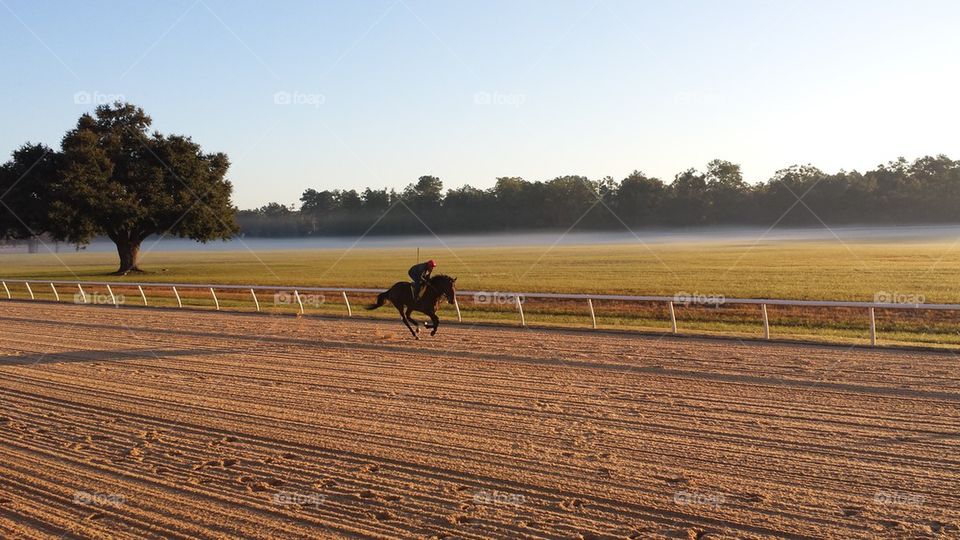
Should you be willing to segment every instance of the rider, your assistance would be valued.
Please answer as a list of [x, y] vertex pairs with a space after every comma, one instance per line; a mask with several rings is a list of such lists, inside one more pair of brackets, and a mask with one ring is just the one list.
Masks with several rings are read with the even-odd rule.
[[420, 295], [420, 291], [422, 284], [429, 280], [432, 271], [436, 266], [435, 260], [427, 260], [429, 261], [412, 266], [407, 273], [413, 282], [414, 299], [418, 300]]

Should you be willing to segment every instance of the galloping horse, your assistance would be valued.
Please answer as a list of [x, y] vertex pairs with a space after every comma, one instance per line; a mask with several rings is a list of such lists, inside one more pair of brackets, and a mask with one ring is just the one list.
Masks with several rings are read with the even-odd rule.
[[450, 305], [455, 303], [455, 286], [456, 278], [444, 275], [437, 275], [422, 284], [423, 293], [419, 300], [414, 301], [412, 284], [408, 282], [398, 282], [386, 291], [378, 295], [376, 303], [368, 306], [368, 310], [378, 309], [388, 300], [395, 306], [400, 314], [401, 319], [411, 332], [414, 338], [419, 339], [418, 335], [420, 331], [419, 323], [410, 316], [413, 311], [418, 311], [427, 315], [432, 320], [432, 327], [431, 336], [436, 334], [440, 321], [436, 314], [444, 297]]

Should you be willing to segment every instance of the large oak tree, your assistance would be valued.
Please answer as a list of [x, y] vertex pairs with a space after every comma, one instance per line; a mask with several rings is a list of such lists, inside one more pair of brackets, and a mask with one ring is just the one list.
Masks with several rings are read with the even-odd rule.
[[118, 275], [139, 270], [138, 261], [142, 242], [151, 235], [173, 235], [203, 242], [216, 239], [228, 239], [238, 231], [235, 219], [236, 210], [231, 203], [232, 184], [225, 178], [230, 162], [224, 153], [205, 154], [189, 137], [148, 132], [152, 120], [140, 108], [127, 103], [99, 106], [93, 115], [85, 113], [63, 139], [56, 193], [48, 215], [52, 226], [47, 227], [56, 238], [76, 243], [85, 243], [98, 235], [105, 235], [115, 243], [120, 260]]

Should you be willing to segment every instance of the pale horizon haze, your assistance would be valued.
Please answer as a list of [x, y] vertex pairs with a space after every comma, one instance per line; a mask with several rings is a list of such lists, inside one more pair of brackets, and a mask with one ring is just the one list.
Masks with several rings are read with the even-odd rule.
[[120, 98], [145, 108], [159, 132], [191, 135], [207, 152], [222, 151], [230, 155], [235, 204], [244, 209], [272, 202], [295, 203], [304, 189], [402, 188], [426, 173], [441, 177], [446, 187], [491, 187], [498, 176], [521, 176], [532, 181], [570, 174], [621, 179], [636, 168], [669, 182], [677, 172], [721, 158], [741, 164], [748, 182], [766, 181], [779, 168], [808, 162], [829, 172], [869, 168], [904, 155], [908, 159], [942, 153], [960, 159], [958, 87], [960, 83], [960, 3], [946, 1], [752, 2], [634, 2], [611, 0], [572, 2], [429, 2], [410, 0], [347, 2], [232, 2], [216, 0], [176, 0], [165, 2], [39, 2], [0, 0], [0, 46], [4, 75], [0, 84], [0, 150], [4, 158], [26, 141], [58, 146], [61, 136], [98, 103]]

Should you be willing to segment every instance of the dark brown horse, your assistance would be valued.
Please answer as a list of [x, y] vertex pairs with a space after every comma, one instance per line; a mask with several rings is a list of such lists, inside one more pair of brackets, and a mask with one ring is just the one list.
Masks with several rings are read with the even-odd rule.
[[444, 275], [438, 275], [432, 277], [422, 285], [422, 293], [420, 299], [414, 302], [413, 293], [413, 285], [409, 282], [398, 282], [386, 291], [378, 295], [376, 303], [366, 308], [372, 310], [383, 306], [388, 299], [397, 308], [402, 320], [417, 340], [420, 330], [419, 323], [410, 316], [414, 310], [426, 314], [432, 320], [431, 335], [436, 335], [440, 321], [436, 314], [444, 297], [450, 305], [455, 303], [455, 286], [456, 278]]

